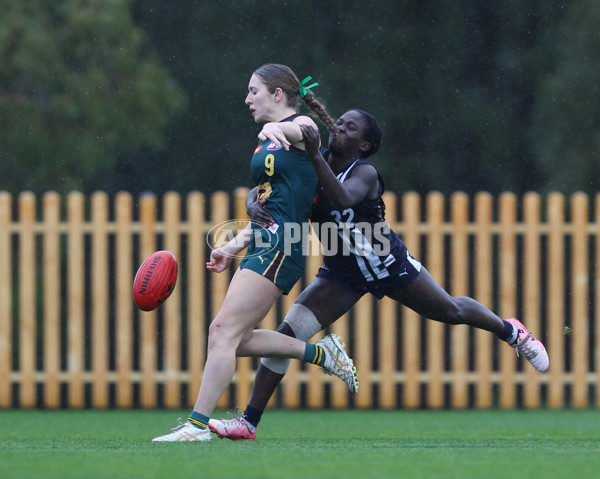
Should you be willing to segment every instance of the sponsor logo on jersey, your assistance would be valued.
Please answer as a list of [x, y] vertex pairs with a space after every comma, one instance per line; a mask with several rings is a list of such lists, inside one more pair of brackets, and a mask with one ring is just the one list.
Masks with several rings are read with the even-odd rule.
[[384, 266], [387, 267], [396, 261], [396, 259], [391, 253], [384, 261]]
[[271, 142], [267, 148], [268, 151], [276, 151], [281, 149], [282, 147], [282, 145], [274, 142]]

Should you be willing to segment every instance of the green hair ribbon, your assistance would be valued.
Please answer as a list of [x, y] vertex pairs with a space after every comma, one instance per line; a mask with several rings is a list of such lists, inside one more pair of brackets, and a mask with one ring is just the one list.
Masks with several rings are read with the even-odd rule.
[[315, 87], [319, 85], [320, 84], [316, 82], [310, 85], [306, 86], [304, 85], [313, 79], [312, 78], [311, 76], [306, 76], [308, 77], [304, 78], [300, 84], [299, 91], [300, 97], [305, 98], [308, 92], [314, 87]]

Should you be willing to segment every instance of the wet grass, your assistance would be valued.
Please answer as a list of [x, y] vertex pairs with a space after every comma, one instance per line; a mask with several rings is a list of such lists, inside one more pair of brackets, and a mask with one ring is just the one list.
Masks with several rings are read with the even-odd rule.
[[600, 469], [600, 411], [540, 410], [522, 411], [267, 411], [260, 426], [256, 440], [235, 442], [216, 438], [209, 443], [152, 443], [151, 438], [165, 433], [177, 423], [177, 417], [185, 418], [189, 411], [38, 411], [0, 410], [0, 475], [3, 479], [46, 478], [238, 478], [419, 478], [504, 479], [516, 477], [551, 478], [595, 477]]

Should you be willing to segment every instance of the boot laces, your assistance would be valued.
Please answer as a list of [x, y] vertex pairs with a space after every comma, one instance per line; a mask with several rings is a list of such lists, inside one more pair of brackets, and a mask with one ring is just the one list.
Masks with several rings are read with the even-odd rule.
[[537, 351], [533, 350], [530, 346], [528, 342], [530, 338], [534, 339], [530, 331], [524, 338], [516, 344], [516, 351], [517, 357], [520, 357], [520, 353], [526, 358], [531, 359], [537, 356]]
[[178, 418], [177, 420], [179, 424], [176, 427], [172, 428], [171, 429], [172, 432], [175, 432], [179, 430], [184, 427], [187, 423], [188, 422], [181, 422], [181, 418]]

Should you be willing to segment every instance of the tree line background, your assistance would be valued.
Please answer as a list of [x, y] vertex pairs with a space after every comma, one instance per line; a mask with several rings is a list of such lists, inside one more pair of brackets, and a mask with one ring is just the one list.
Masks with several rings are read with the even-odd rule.
[[372, 112], [381, 124], [384, 135], [381, 151], [372, 159], [391, 191], [489, 191], [495, 194], [508, 189], [519, 194], [529, 190], [596, 193], [600, 186], [600, 163], [597, 158], [600, 142], [600, 4], [595, 0], [542, 1], [538, 0], [389, 0], [376, 2], [268, 1], [54, 0], [0, 1], [0, 191], [72, 191], [143, 192], [232, 190], [239, 185], [251, 186], [249, 163], [259, 129], [243, 104], [252, 70], [267, 62], [287, 63], [301, 78], [310, 75], [321, 84], [313, 91], [335, 118], [353, 106]]

